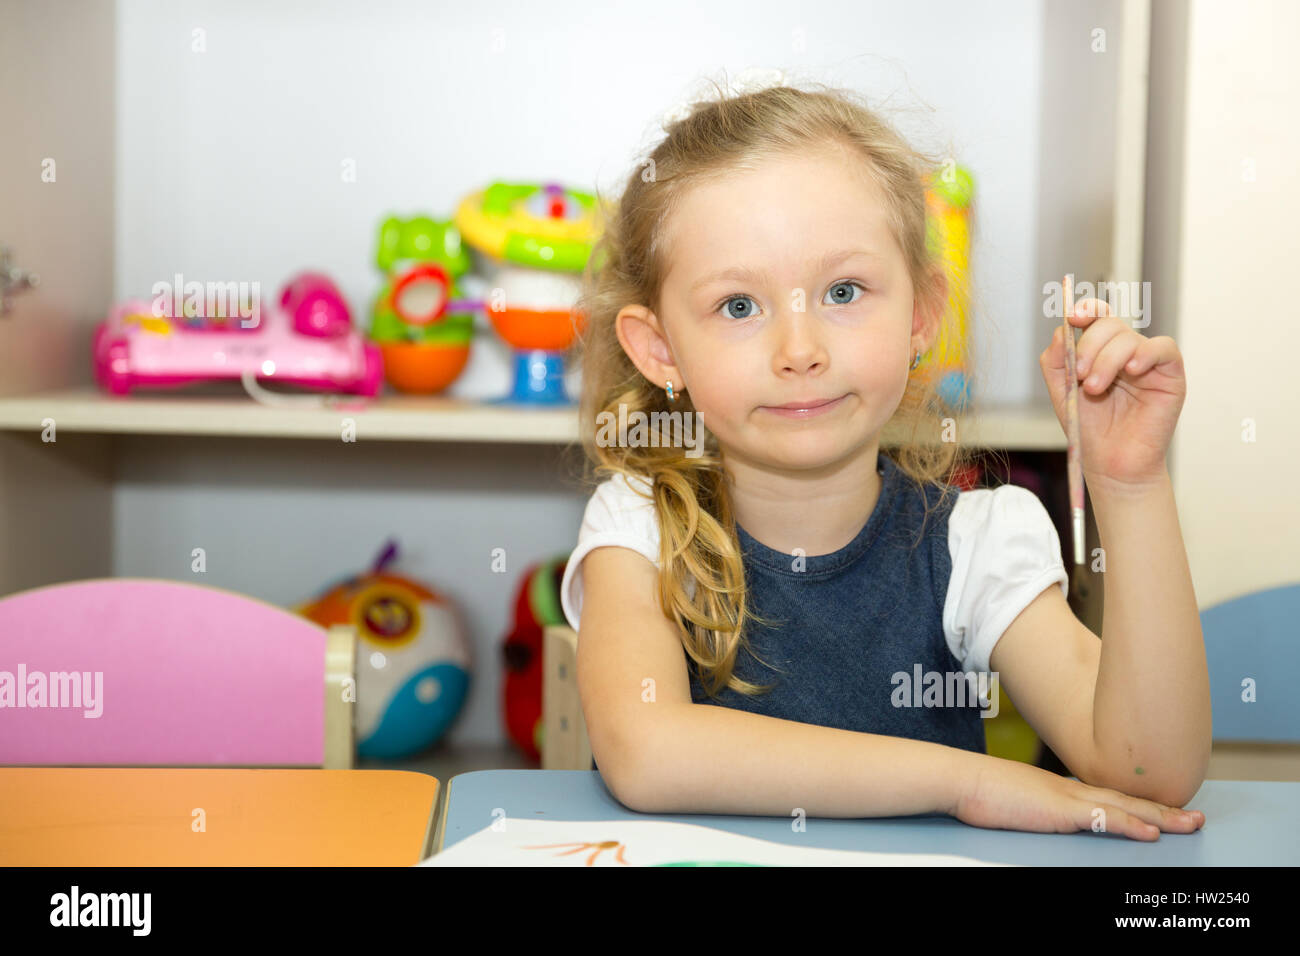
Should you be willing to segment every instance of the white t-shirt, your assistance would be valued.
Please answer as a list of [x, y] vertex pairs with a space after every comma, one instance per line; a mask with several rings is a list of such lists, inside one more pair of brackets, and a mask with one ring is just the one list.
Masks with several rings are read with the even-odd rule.
[[[943, 608], [943, 626], [948, 647], [965, 671], [989, 671], [992, 649], [1016, 616], [1050, 584], [1057, 583], [1068, 597], [1068, 577], [1061, 556], [1059, 536], [1043, 504], [1033, 492], [1021, 486], [1005, 484], [996, 488], [961, 491], [953, 505], [948, 524], [948, 547], [952, 568]], [[568, 560], [561, 584], [561, 607], [570, 626], [577, 632], [582, 604], [582, 559], [596, 547], [619, 546], [638, 552], [659, 569], [659, 530], [649, 482], [642, 478], [627, 479], [621, 473], [599, 484], [586, 507], [576, 546]]]

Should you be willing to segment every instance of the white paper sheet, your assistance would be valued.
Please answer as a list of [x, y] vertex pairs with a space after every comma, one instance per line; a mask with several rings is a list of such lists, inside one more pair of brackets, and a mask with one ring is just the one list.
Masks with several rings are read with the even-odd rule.
[[416, 865], [421, 866], [651, 866], [676, 865], [863, 866], [1007, 866], [955, 855], [839, 851], [777, 843], [697, 825], [652, 821], [559, 821], [503, 818]]

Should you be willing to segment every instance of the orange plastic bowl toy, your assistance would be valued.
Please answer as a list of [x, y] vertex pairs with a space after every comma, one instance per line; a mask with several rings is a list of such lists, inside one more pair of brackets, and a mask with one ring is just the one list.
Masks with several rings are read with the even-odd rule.
[[467, 365], [470, 353], [470, 345], [446, 345], [442, 346], [402, 342], [396, 343], [379, 343], [383, 358], [386, 380], [399, 391], [416, 394], [431, 394], [446, 388], [456, 380]]
[[487, 313], [496, 331], [502, 339], [516, 349], [534, 349], [552, 351], [562, 351], [568, 349], [582, 332], [585, 324], [585, 317], [581, 312], [566, 310], [539, 310], [512, 308], [506, 308], [496, 312], [489, 309]]
[[419, 216], [406, 220], [390, 216], [381, 226], [376, 264], [385, 275], [385, 284], [374, 301], [370, 338], [381, 350], [386, 381], [400, 392], [430, 395], [445, 389], [457, 379], [468, 363], [473, 335], [473, 317], [482, 307], [478, 300], [458, 298], [458, 279], [467, 273], [472, 262], [453, 224]]

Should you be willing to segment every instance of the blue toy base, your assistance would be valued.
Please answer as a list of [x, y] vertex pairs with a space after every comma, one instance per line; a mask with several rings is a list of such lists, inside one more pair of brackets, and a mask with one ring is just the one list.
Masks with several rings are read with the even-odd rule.
[[564, 357], [562, 352], [539, 350], [517, 350], [515, 354], [515, 378], [513, 388], [509, 395], [487, 400], [485, 404], [500, 404], [540, 406], [560, 406], [573, 405], [564, 388]]

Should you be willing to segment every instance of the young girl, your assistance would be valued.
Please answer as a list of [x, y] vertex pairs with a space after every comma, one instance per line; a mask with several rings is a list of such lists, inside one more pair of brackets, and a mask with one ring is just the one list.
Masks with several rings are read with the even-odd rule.
[[[960, 492], [945, 481], [963, 454], [952, 440], [937, 441], [943, 416], [917, 363], [937, 337], [948, 284], [927, 243], [923, 175], [935, 167], [849, 92], [780, 86], [696, 103], [629, 177], [592, 259], [584, 292], [582, 430], [596, 486], [562, 582], [562, 610], [578, 635], [578, 684], [589, 737], [602, 777], [620, 802], [642, 811], [849, 817], [945, 813], [976, 826], [1043, 831], [1110, 830], [1138, 840], [1197, 829], [1205, 817], [1176, 810], [1201, 787], [1210, 747], [1209, 686], [1197, 612], [1164, 459], [1184, 393], [1180, 355], [1168, 337], [1146, 339], [1094, 299], [1078, 303], [1079, 369], [1100, 378], [1081, 386], [1083, 464], [1107, 562], [1104, 645], [1069, 610], [1058, 535], [1039, 499], [1016, 485]], [[1079, 780], [986, 754], [979, 702], [959, 693], [968, 676], [990, 671], [1004, 682], [1018, 709]], [[1064, 342], [1059, 329], [1039, 361], [1059, 418], [1064, 421]], [[880, 446], [885, 425], [905, 440]]]

